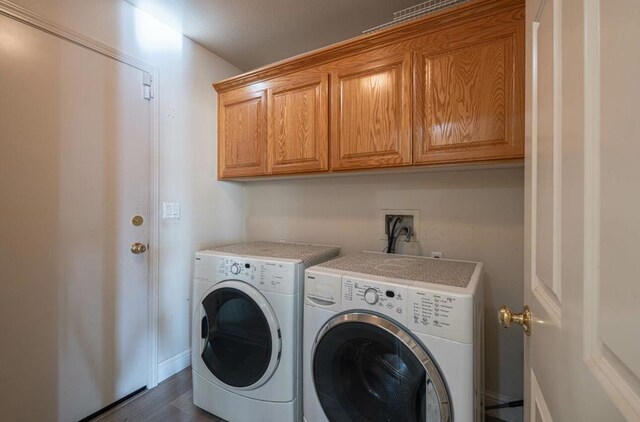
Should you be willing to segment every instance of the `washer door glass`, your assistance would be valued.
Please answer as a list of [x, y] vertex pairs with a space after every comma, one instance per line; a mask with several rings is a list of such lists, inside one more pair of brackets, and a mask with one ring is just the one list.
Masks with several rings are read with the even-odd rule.
[[246, 387], [254, 384], [262, 378], [270, 364], [273, 351], [271, 330], [263, 312], [258, 304], [250, 297], [242, 291], [232, 288], [221, 288], [211, 292], [202, 302], [205, 314], [202, 320], [202, 337], [206, 340], [201, 355], [204, 362], [213, 375], [225, 384], [235, 387]]
[[[409, 334], [391, 322], [378, 316], [363, 314], [353, 314], [340, 317], [329, 322], [321, 332], [314, 351], [313, 372], [315, 386], [319, 401], [328, 419], [333, 422], [352, 421], [391, 422], [448, 421], [450, 416], [449, 401], [444, 382], [430, 356]], [[386, 329], [375, 322], [386, 323]], [[359, 319], [356, 315], [365, 316]]]

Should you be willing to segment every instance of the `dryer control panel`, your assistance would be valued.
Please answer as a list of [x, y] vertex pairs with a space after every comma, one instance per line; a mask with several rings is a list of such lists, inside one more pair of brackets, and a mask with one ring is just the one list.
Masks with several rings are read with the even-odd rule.
[[245, 282], [254, 286], [259, 290], [269, 291], [279, 293], [292, 294], [298, 292], [297, 279], [297, 263], [280, 262], [238, 257], [214, 256], [205, 254], [196, 254], [194, 275], [197, 280], [216, 283], [228, 280], [236, 280]]

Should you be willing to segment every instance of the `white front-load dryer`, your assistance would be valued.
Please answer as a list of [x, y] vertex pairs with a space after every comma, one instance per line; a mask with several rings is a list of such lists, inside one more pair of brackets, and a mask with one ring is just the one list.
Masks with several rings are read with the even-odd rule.
[[301, 323], [303, 276], [305, 267], [336, 256], [340, 249], [332, 247], [273, 242], [253, 242], [223, 247], [197, 253], [194, 266], [192, 359], [194, 404], [203, 409], [230, 422], [258, 421], [297, 422], [301, 420]]
[[482, 267], [481, 263], [364, 252], [336, 259], [305, 270], [303, 367], [304, 419], [308, 422], [354, 422], [358, 421], [379, 422], [479, 422], [482, 417], [483, 366], [482, 361]]

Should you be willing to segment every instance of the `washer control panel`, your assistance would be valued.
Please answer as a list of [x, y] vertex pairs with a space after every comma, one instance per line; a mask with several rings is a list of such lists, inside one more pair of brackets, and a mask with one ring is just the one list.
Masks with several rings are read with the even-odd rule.
[[227, 280], [238, 280], [248, 283], [261, 290], [291, 294], [297, 292], [296, 279], [296, 263], [291, 263], [270, 261], [237, 257], [215, 256], [197, 253], [195, 260], [195, 278], [205, 282], [215, 283]]
[[325, 308], [335, 312], [361, 310], [376, 312], [402, 324], [412, 332], [430, 335], [468, 344], [473, 344], [474, 314], [474, 301], [471, 295], [432, 289], [414, 285], [405, 285], [338, 274], [317, 272], [307, 270], [305, 284], [305, 304]]
[[350, 309], [358, 308], [370, 310], [387, 315], [392, 318], [402, 322], [406, 321], [407, 288], [402, 286], [386, 283], [350, 277], [343, 277], [342, 286], [342, 299], [343, 307]]
[[409, 312], [408, 327], [415, 331], [465, 343], [473, 343], [473, 302], [470, 296], [425, 290], [409, 289]]

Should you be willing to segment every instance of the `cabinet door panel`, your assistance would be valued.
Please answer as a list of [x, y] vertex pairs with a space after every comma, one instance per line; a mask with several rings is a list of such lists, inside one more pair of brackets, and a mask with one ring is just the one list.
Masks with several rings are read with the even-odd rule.
[[414, 125], [414, 162], [418, 164], [425, 163], [486, 160], [523, 157], [523, 88], [524, 67], [521, 44], [523, 40], [522, 25], [514, 24], [495, 24], [478, 31], [472, 29], [446, 32], [426, 41], [423, 49], [416, 54], [415, 67], [416, 95]]
[[219, 135], [218, 140], [219, 178], [223, 178], [262, 175], [266, 173], [266, 146], [267, 142], [266, 111], [266, 91], [253, 92], [240, 90], [222, 94], [219, 99]]
[[332, 74], [332, 135], [331, 148], [332, 168], [337, 170], [407, 165], [411, 163], [411, 120], [410, 106], [411, 102], [410, 63], [411, 57], [409, 52], [397, 52], [398, 46], [360, 55], [338, 64]]
[[328, 77], [327, 73], [308, 72], [300, 74], [295, 74], [272, 82], [268, 94], [269, 124], [269, 173], [289, 173], [319, 171], [326, 171], [328, 167]]

